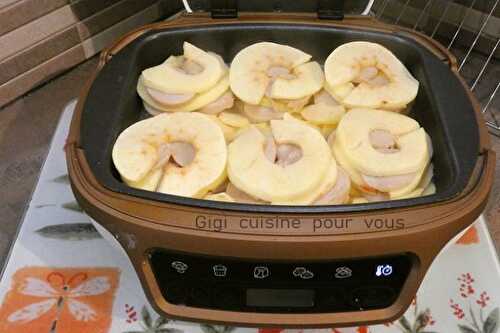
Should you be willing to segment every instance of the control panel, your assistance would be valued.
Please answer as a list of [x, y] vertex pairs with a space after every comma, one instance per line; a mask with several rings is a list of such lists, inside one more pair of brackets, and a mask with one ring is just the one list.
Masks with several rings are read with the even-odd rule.
[[391, 256], [329, 261], [297, 262], [285, 262], [242, 260], [232, 258], [196, 256], [156, 249], [150, 253], [150, 263], [163, 295], [169, 303], [194, 307], [218, 309], [229, 311], [287, 313], [318, 313], [355, 311], [388, 307], [395, 301], [410, 271], [413, 257], [407, 254]]

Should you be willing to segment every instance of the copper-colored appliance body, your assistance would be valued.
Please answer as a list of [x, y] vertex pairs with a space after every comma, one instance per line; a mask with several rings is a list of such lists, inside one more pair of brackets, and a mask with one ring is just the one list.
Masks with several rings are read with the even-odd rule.
[[[458, 73], [454, 57], [444, 48], [424, 35], [399, 27], [386, 25], [369, 18], [347, 17], [340, 21], [326, 21], [307, 14], [268, 14], [240, 13], [239, 19], [212, 19], [207, 14], [181, 15], [173, 20], [144, 27], [127, 35], [103, 52], [95, 74], [82, 93], [75, 111], [66, 148], [67, 161], [72, 187], [78, 201], [86, 212], [106, 229], [122, 244], [135, 268], [150, 301], [159, 312], [171, 317], [189, 320], [251, 326], [307, 327], [346, 326], [362, 323], [376, 323], [392, 320], [401, 315], [409, 305], [434, 258], [447, 242], [476, 219], [484, 208], [493, 180], [495, 155], [489, 146], [488, 136], [477, 103]], [[477, 157], [465, 185], [460, 192], [446, 199], [433, 202], [403, 204], [383, 207], [371, 204], [359, 210], [355, 206], [329, 207], [263, 207], [234, 204], [211, 203], [189, 198], [183, 203], [167, 195], [165, 200], [120, 192], [103, 185], [93, 171], [81, 136], [85, 112], [91, 112], [86, 105], [94, 81], [113, 58], [129, 45], [146, 34], [195, 27], [203, 29], [217, 26], [229, 29], [236, 25], [256, 25], [269, 23], [301, 27], [341, 29], [389, 34], [401, 34], [422, 46], [443, 62], [460, 82], [477, 126]], [[358, 258], [372, 258], [403, 254], [407, 254], [411, 264], [408, 275], [396, 300], [386, 308], [321, 313], [275, 311], [255, 312], [197, 307], [171, 303], [167, 301], [151, 265], [151, 256], [156, 248], [203, 257], [270, 262], [317, 262]], [[243, 222], [249, 219], [276, 221], [294, 220], [293, 226], [278, 228], [250, 228]], [[130, 98], [138, 99], [134, 91], [130, 91]]]

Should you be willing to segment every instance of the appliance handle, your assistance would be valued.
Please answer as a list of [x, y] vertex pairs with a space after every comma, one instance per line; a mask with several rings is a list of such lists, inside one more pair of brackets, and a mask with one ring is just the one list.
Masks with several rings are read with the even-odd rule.
[[192, 13], [193, 11], [190, 6], [188, 2], [188, 0], [182, 0], [183, 4], [184, 7], [186, 12], [188, 13]]
[[[236, 18], [238, 15], [238, 11], [247, 12], [317, 12], [318, 18], [323, 19], [342, 20], [344, 16], [344, 0], [301, 0], [287, 1], [275, 0], [271, 1], [267, 0], [255, 1], [221, 0], [183, 0], [182, 2], [187, 13], [192, 13], [199, 10], [209, 12], [211, 12], [212, 18]], [[373, 0], [369, 0], [363, 13], [373, 5]]]
[[[371, 9], [374, 3], [374, 0], [369, 0], [367, 5], [361, 14], [362, 15], [369, 15]], [[183, 0], [185, 1], [187, 0]]]

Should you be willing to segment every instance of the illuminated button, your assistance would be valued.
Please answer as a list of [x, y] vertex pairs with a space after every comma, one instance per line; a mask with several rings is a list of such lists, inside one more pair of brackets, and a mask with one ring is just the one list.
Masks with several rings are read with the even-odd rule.
[[214, 276], [219, 277], [225, 277], [227, 274], [227, 270], [228, 270], [226, 266], [225, 265], [217, 264], [219, 265], [215, 265], [212, 267]]
[[188, 269], [188, 265], [183, 262], [179, 261], [173, 261], [171, 264], [171, 266], [176, 272], [180, 274], [184, 274], [187, 270]]
[[393, 267], [394, 266], [386, 264], [388, 265], [378, 265], [376, 269], [375, 275], [378, 277], [384, 276], [388, 276], [392, 275], [393, 271]]
[[293, 276], [302, 279], [310, 279], [314, 277], [314, 273], [304, 267], [297, 267], [292, 271]]
[[352, 275], [352, 269], [346, 266], [342, 266], [336, 268], [334, 276], [337, 279], [341, 279], [350, 278]]
[[263, 279], [267, 278], [270, 274], [270, 271], [268, 267], [264, 266], [258, 266], [254, 268], [253, 274], [254, 278], [259, 279]]

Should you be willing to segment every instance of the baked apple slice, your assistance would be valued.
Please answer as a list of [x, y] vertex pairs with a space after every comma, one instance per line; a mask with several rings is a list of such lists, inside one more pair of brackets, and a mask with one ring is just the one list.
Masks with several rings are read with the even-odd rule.
[[272, 202], [287, 202], [304, 196], [318, 187], [321, 183], [334, 162], [328, 145], [320, 132], [300, 121], [284, 120], [272, 120], [270, 124], [273, 137], [278, 147], [283, 144], [294, 145], [301, 149], [301, 157], [290, 164], [279, 165], [267, 157], [265, 151], [267, 138], [257, 127], [251, 126], [242, 132], [228, 147], [228, 177], [233, 184], [246, 193], [261, 200]]
[[319, 64], [315, 62], [309, 62], [312, 56], [290, 46], [267, 42], [260, 42], [249, 46], [241, 50], [234, 58], [230, 67], [230, 85], [234, 94], [244, 102], [253, 105], [258, 105], [266, 94], [273, 99], [285, 99], [290, 100], [303, 98], [313, 94], [323, 88], [324, 76]]
[[329, 56], [325, 62], [325, 76], [328, 90], [345, 105], [350, 108], [368, 108], [401, 109], [415, 99], [420, 84], [412, 75], [401, 61], [390, 51], [380, 44], [360, 41], [343, 44], [335, 49]]
[[183, 196], [201, 198], [210, 190], [216, 187], [226, 179], [226, 173], [227, 149], [223, 133], [218, 125], [207, 115], [196, 113], [173, 113], [159, 115], [136, 123], [124, 130], [117, 139], [113, 147], [112, 158], [115, 166], [124, 181], [130, 186], [147, 190], [154, 190], [165, 193]]

